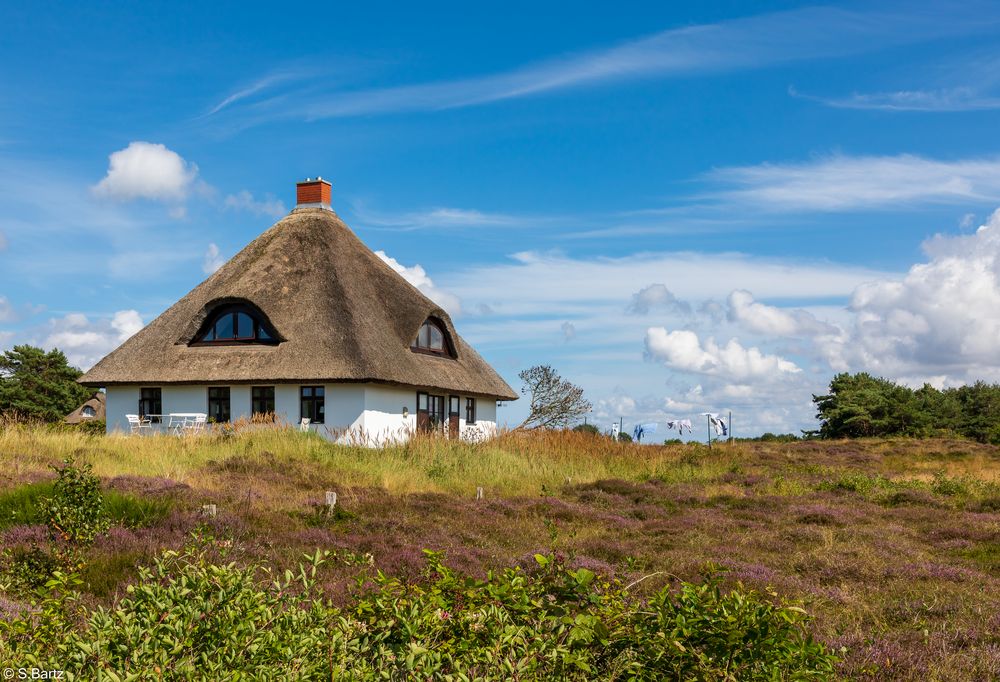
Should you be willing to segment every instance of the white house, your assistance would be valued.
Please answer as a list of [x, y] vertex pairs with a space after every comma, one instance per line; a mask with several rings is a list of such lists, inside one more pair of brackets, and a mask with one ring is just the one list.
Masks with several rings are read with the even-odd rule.
[[442, 429], [453, 436], [474, 437], [496, 430], [496, 402], [518, 398], [508, 384], [458, 335], [448, 314], [416, 289], [361, 242], [330, 207], [331, 184], [320, 179], [297, 183], [297, 207], [238, 253], [230, 261], [88, 371], [79, 381], [86, 386], [106, 388], [107, 429], [128, 430], [127, 414], [149, 415], [154, 423], [172, 413], [205, 413], [217, 423], [263, 414], [295, 425], [308, 418], [310, 428], [332, 438], [378, 444], [403, 437], [417, 429]]

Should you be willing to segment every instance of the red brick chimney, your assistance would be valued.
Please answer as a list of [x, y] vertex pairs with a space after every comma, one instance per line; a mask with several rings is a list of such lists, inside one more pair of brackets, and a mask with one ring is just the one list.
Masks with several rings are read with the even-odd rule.
[[297, 183], [297, 207], [318, 207], [331, 208], [331, 191], [332, 187], [331, 183], [319, 177], [315, 179], [307, 178], [306, 180]]

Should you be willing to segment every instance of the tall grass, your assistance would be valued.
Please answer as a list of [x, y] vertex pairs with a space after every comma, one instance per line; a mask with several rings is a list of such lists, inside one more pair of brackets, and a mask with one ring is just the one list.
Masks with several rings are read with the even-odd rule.
[[301, 479], [334, 480], [346, 486], [378, 486], [392, 493], [432, 492], [465, 494], [482, 486], [490, 494], [539, 494], [543, 489], [556, 490], [562, 486], [611, 478], [634, 480], [661, 479], [666, 481], [699, 480], [719, 474], [745, 454], [745, 445], [719, 446], [712, 452], [694, 445], [644, 446], [617, 442], [608, 438], [573, 432], [501, 432], [497, 437], [478, 443], [451, 440], [439, 435], [418, 435], [406, 442], [377, 448], [333, 444], [320, 436], [281, 426], [190, 436], [152, 435], [148, 436], [100, 435], [28, 425], [11, 425], [0, 431], [0, 466], [20, 475], [40, 472], [67, 457], [92, 465], [96, 474], [106, 477], [128, 475], [163, 478], [210, 488], [213, 470], [242, 468], [249, 472], [293, 474]]

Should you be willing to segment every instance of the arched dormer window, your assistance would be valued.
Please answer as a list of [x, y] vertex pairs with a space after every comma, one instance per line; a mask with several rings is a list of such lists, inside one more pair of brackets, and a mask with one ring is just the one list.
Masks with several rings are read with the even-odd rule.
[[213, 312], [194, 339], [193, 344], [278, 344], [278, 336], [255, 308], [247, 304], [233, 304], [221, 307]]
[[428, 318], [421, 326], [411, 346], [412, 351], [445, 356], [453, 356], [450, 340], [443, 324], [434, 318]]

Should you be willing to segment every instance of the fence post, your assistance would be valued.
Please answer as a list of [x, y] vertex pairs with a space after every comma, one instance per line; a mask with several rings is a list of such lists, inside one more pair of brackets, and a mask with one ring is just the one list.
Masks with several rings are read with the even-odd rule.
[[477, 487], [476, 492], [476, 498], [477, 500], [481, 500], [484, 498], [483, 489], [482, 487]]

